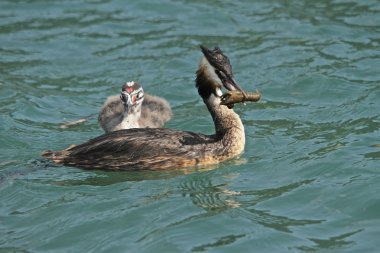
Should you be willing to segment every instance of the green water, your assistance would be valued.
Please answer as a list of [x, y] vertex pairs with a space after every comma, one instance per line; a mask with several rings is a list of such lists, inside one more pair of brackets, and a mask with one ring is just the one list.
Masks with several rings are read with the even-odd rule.
[[[61, 1], [36, 0], [1, 0], [0, 8], [0, 252], [339, 252], [379, 252], [380, 214], [380, 2], [376, 0], [328, 1], [287, 0], [281, 1], [197, 1], [178, 0], [148, 1], [65, 0]], [[49, 165], [39, 158], [39, 153], [46, 149], [62, 149], [73, 143], [81, 143], [102, 133], [95, 120], [72, 128], [60, 128], [61, 123], [97, 112], [107, 96], [118, 92], [123, 81], [130, 80], [140, 81], [147, 92], [164, 97], [171, 102], [174, 117], [167, 127], [206, 133], [213, 133], [212, 121], [194, 86], [195, 71], [200, 57], [199, 44], [219, 45], [229, 57], [233, 66], [236, 80], [248, 91], [260, 90], [264, 96], [260, 103], [235, 106], [245, 125], [247, 141], [244, 154], [234, 160], [203, 169], [166, 172], [113, 173]]]

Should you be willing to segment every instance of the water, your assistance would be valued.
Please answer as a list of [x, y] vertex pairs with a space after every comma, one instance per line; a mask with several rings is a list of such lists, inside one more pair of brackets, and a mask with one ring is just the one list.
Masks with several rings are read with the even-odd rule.
[[[91, 1], [1, 0], [0, 8], [0, 252], [378, 252], [380, 228], [379, 166], [380, 154], [380, 1], [306, 1], [169, 1]], [[61, 149], [73, 143], [80, 143], [103, 133], [94, 120], [72, 128], [60, 128], [61, 123], [97, 112], [107, 96], [118, 92], [121, 82], [128, 80], [139, 80], [148, 92], [164, 97], [171, 103], [175, 117], [167, 127], [206, 133], [213, 133], [210, 116], [194, 88], [194, 75], [200, 55], [198, 44], [219, 45], [230, 58], [238, 82], [247, 90], [261, 90], [264, 99], [258, 104], [237, 105], [236, 109], [245, 124], [247, 140], [245, 152], [241, 157], [215, 166], [195, 170], [185, 169], [169, 172], [147, 172], [121, 173], [83, 170], [46, 164], [38, 156], [44, 149]]]

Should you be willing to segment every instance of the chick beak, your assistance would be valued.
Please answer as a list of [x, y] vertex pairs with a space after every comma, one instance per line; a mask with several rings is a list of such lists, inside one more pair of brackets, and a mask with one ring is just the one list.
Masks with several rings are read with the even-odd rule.
[[133, 106], [132, 100], [130, 96], [128, 96], [130, 95], [129, 94], [125, 94], [125, 93], [120, 96], [125, 109], [124, 108], [125, 113], [129, 114], [130, 113]]
[[130, 114], [132, 107], [129, 103], [124, 103], [125, 113]]

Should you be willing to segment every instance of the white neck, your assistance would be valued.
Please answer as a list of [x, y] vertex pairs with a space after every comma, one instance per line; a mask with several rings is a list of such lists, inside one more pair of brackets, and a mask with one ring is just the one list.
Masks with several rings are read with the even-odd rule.
[[125, 129], [136, 128], [140, 128], [139, 121], [139, 120], [141, 116], [141, 102], [139, 105], [132, 109], [129, 113], [126, 111], [123, 113], [121, 122], [120, 123], [118, 126], [118, 129]]

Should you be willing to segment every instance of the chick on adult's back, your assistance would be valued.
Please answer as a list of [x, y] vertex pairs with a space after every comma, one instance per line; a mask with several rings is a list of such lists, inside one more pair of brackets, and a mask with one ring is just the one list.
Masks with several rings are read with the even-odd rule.
[[211, 50], [201, 46], [204, 56], [199, 65], [196, 78], [196, 86], [213, 119], [215, 128], [215, 134], [211, 135], [160, 128], [133, 129], [116, 131], [100, 136], [85, 143], [59, 151], [47, 151], [42, 155], [59, 164], [90, 169], [124, 170], [159, 169], [170, 169], [188, 166], [215, 164], [239, 155], [244, 149], [245, 143], [245, 136], [244, 127], [240, 118], [233, 110], [221, 104], [222, 94], [222, 86], [229, 90], [239, 90], [246, 94], [234, 80], [231, 66], [228, 59], [219, 48]]
[[60, 127], [65, 128], [72, 127], [81, 124], [97, 117], [99, 124], [106, 133], [117, 130], [135, 128], [156, 128], [163, 127], [165, 123], [172, 118], [172, 111], [168, 102], [163, 98], [145, 93], [142, 87], [139, 83], [131, 81], [133, 82], [126, 82], [122, 87], [121, 95], [112, 95], [107, 98], [98, 114], [92, 114], [86, 117], [76, 120], [62, 123]]
[[121, 96], [116, 95], [108, 97], [101, 109], [98, 117], [98, 121], [100, 125], [106, 133], [117, 130], [135, 128], [156, 128], [163, 127], [165, 123], [171, 119], [172, 113], [169, 103], [165, 99], [144, 93], [142, 86], [137, 82], [126, 82], [122, 87]]

